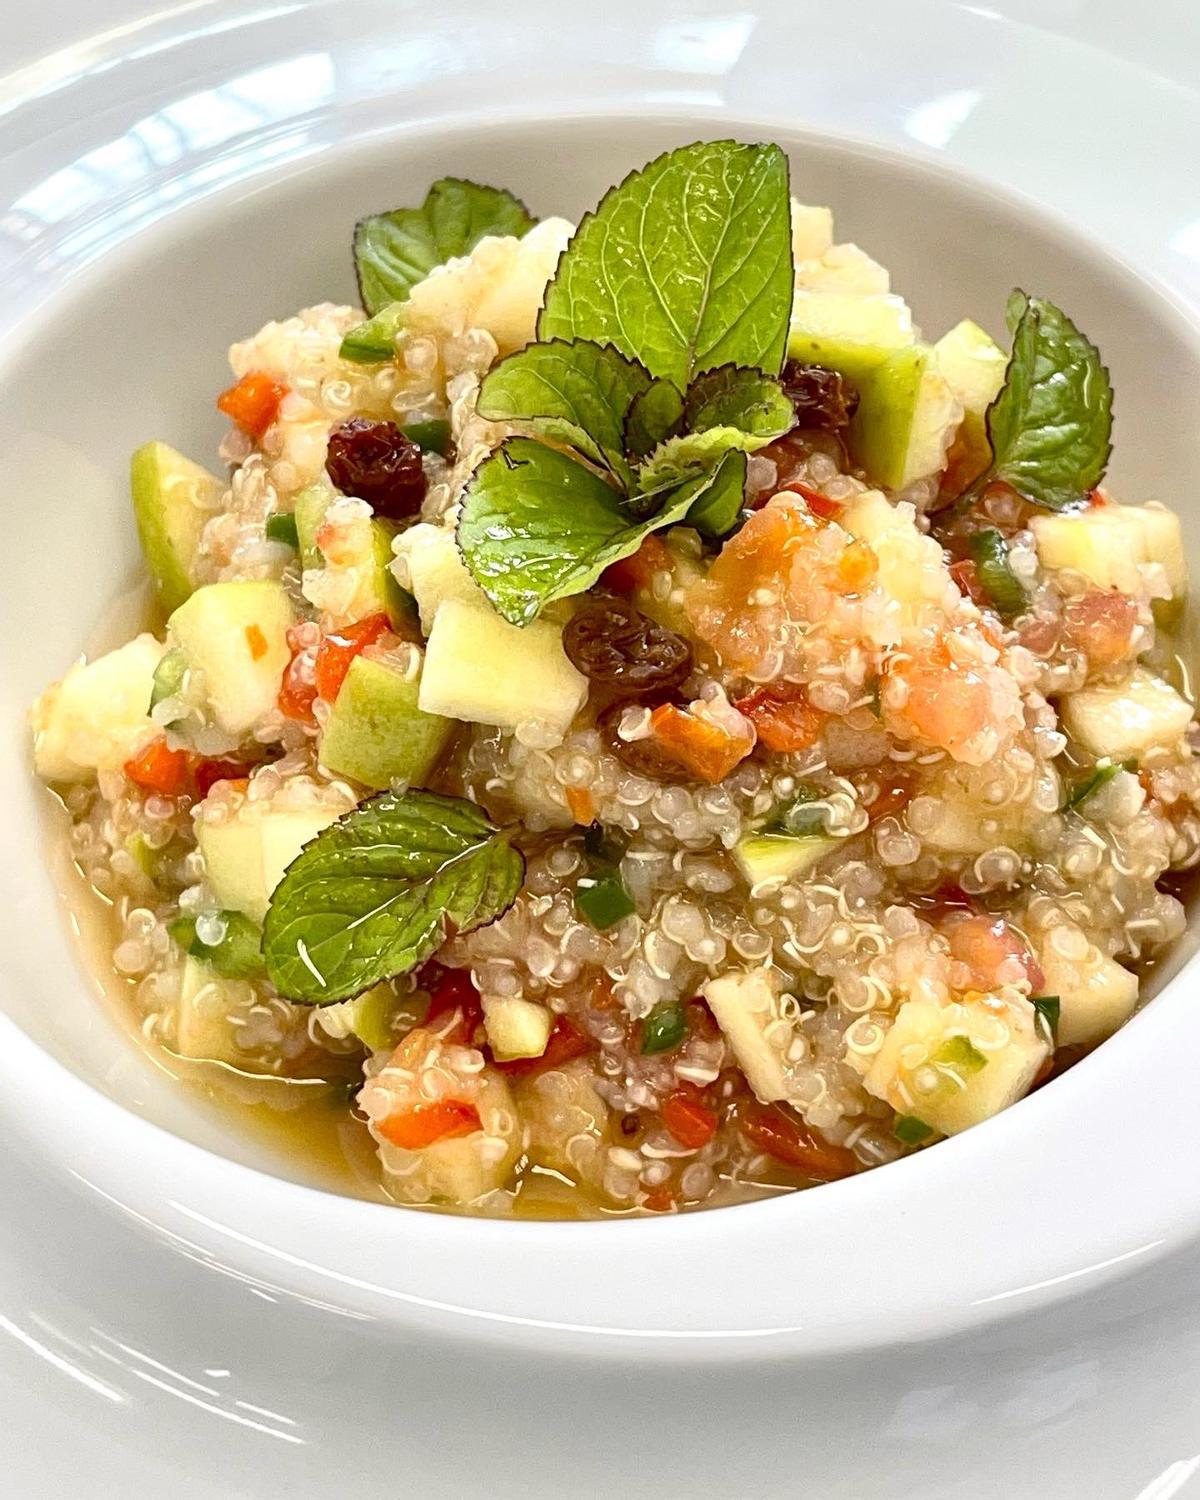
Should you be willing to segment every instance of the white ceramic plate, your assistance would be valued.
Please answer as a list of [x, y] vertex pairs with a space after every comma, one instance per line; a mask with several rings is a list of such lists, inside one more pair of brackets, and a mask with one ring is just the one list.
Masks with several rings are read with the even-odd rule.
[[[851, 1496], [1167, 1496], [1189, 1479], [1200, 1442], [1190, 1384], [1158, 1373], [1194, 1367], [1200, 1327], [1175, 1311], [1200, 1272], [1185, 1244], [1199, 1204], [1141, 1149], [1155, 1132], [1114, 1129], [1112, 1101], [1135, 1071], [1184, 1099], [1190, 1080], [1186, 978], [1113, 1047], [1006, 1118], [889, 1172], [782, 1203], [679, 1221], [613, 1226], [612, 1259], [598, 1257], [592, 1228], [463, 1224], [339, 1203], [251, 1173], [262, 1159], [166, 1089], [94, 1006], [50, 924], [47, 881], [9, 873], [3, 973], [2, 1110], [12, 1147], [2, 1173], [0, 1390], [17, 1439], [7, 1457], [15, 1494], [105, 1496], [154, 1485], [170, 1496], [326, 1494], [332, 1485], [419, 1484], [429, 1494], [630, 1493]], [[898, 172], [868, 150], [830, 149], [807, 131], [944, 160], [1030, 197], [1185, 298], [1200, 291], [1200, 188], [1187, 168], [1200, 117], [1197, 38], [1164, 7], [1158, 34], [1094, 7], [1035, 26], [1030, 8], [907, 4], [782, 8], [508, 5], [501, 16], [450, 3], [436, 13], [345, 0], [266, 7], [197, 2], [139, 20], [120, 6], [65, 8], [52, 55], [45, 23], [0, 91], [0, 409], [7, 501], [33, 504], [39, 588], [13, 588], [3, 618], [13, 650], [2, 679], [13, 767], [24, 701], [79, 646], [91, 603], [133, 556], [118, 507], [122, 456], [153, 428], [201, 451], [217, 430], [200, 415], [228, 339], [325, 292], [348, 292], [341, 230], [370, 197], [464, 166], [573, 212], [622, 164], [668, 140], [746, 129], [783, 136], [933, 324], [973, 309], [961, 296], [1003, 282], [1012, 256], [1096, 309], [1140, 420], [1119, 433], [1121, 470], [1142, 486], [1200, 473], [1188, 316], [1039, 217], [939, 172], [915, 177], [911, 205], [890, 198]], [[37, 841], [22, 787], [9, 776], [11, 847], [19, 860]], [[1200, 1118], [1186, 1101], [1168, 1115], [1176, 1135], [1194, 1139]], [[557, 122], [515, 145], [529, 117]], [[263, 222], [274, 224], [279, 256], [264, 256]], [[239, 1157], [238, 1168], [175, 1137]], [[954, 240], [954, 203], [970, 232]]]

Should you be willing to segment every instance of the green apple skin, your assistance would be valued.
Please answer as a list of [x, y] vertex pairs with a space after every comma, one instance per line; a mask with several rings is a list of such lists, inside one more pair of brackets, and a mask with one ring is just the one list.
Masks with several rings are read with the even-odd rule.
[[319, 758], [328, 770], [381, 791], [397, 781], [416, 786], [422, 785], [442, 754], [455, 726], [451, 720], [424, 712], [418, 708], [419, 678], [408, 679], [385, 664], [361, 655], [354, 660], [336, 698], [322, 738]]
[[193, 591], [192, 567], [203, 527], [224, 488], [219, 479], [162, 441], [150, 441], [135, 451], [130, 462], [131, 499], [141, 548], [164, 608], [170, 612], [183, 603]]

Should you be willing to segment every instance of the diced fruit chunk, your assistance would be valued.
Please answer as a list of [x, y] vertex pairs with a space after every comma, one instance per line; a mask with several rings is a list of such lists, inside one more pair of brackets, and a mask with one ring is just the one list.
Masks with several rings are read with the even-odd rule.
[[1127, 506], [1109, 503], [1074, 511], [1034, 515], [1030, 521], [1042, 567], [1052, 571], [1069, 569], [1080, 573], [1100, 588], [1114, 588], [1129, 595], [1137, 592], [1140, 585], [1139, 564], [1154, 563], [1160, 564], [1173, 597], [1179, 597], [1186, 591], [1187, 573], [1178, 515], [1162, 506]]
[[487, 1001], [484, 1006], [484, 1022], [489, 1044], [497, 1061], [542, 1057], [546, 1049], [554, 1019], [552, 1012], [544, 1005], [517, 997]]
[[442, 752], [455, 725], [450, 720], [421, 712], [418, 705], [419, 678], [408, 678], [382, 662], [360, 655], [352, 661], [322, 734], [319, 759], [330, 770], [382, 791], [397, 780], [412, 786], [422, 786]]
[[948, 456], [948, 470], [945, 482], [954, 493], [959, 493], [984, 471], [990, 460], [990, 445], [986, 428], [986, 411], [1001, 389], [1007, 365], [1007, 356], [979, 326], [970, 320], [963, 320], [933, 345], [937, 369], [964, 410]]
[[411, 590], [419, 608], [421, 629], [428, 636], [439, 606], [447, 599], [459, 599], [483, 606], [487, 601], [465, 566], [458, 549], [453, 530], [420, 522], [402, 534], [399, 553], [406, 561]]
[[586, 1067], [578, 1064], [535, 1073], [517, 1083], [516, 1095], [525, 1129], [525, 1149], [535, 1163], [597, 1188], [603, 1183], [609, 1127], [609, 1111], [593, 1086]]
[[768, 1102], [787, 1098], [789, 1077], [786, 1062], [786, 1043], [790, 1040], [788, 1024], [782, 1019], [778, 988], [769, 969], [760, 967], [729, 972], [707, 982], [702, 988], [702, 995], [730, 1045], [751, 1089], [760, 1100]]
[[1077, 959], [1065, 959], [1054, 945], [1052, 933], [1039, 954], [1047, 992], [1058, 997], [1060, 1006], [1055, 1038], [1059, 1046], [1094, 1045], [1112, 1035], [1134, 1012], [1139, 998], [1139, 982], [1136, 975], [1106, 956], [1080, 932], [1077, 939], [1083, 955]]
[[831, 292], [798, 292], [793, 305], [787, 350], [788, 359], [837, 369], [856, 384], [882, 364], [893, 351], [911, 346], [915, 338], [910, 310], [901, 298], [894, 295], [868, 296]]
[[286, 869], [310, 840], [345, 812], [349, 804], [341, 797], [330, 796], [328, 801], [288, 807], [244, 803], [233, 816], [216, 823], [202, 818], [197, 824], [197, 840], [205, 861], [207, 879], [222, 907], [242, 912], [261, 923], [266, 913], [270, 897]]
[[42, 693], [30, 712], [37, 774], [49, 781], [68, 782], [88, 779], [96, 770], [113, 771], [123, 766], [161, 732], [148, 713], [155, 671], [167, 648], [148, 633], [91, 662], [73, 664], [62, 680]]
[[228, 734], [240, 738], [275, 709], [282, 676], [291, 658], [286, 634], [295, 617], [284, 586], [269, 579], [215, 583], [198, 588], [167, 622], [170, 639], [186, 654], [190, 668], [203, 672], [206, 698], [215, 723]]
[[819, 835], [793, 836], [785, 834], [747, 834], [734, 846], [734, 857], [752, 888], [764, 881], [778, 878], [791, 879], [804, 873], [839, 846], [842, 841], [837, 837]]
[[184, 1058], [237, 1064], [245, 1062], [244, 1055], [237, 1046], [237, 1034], [229, 1020], [225, 987], [220, 977], [204, 963], [189, 956], [184, 960], [173, 1049]]
[[878, 1052], [863, 1066], [866, 1090], [885, 1101], [901, 1115], [917, 1117], [942, 1134], [954, 1134], [1008, 1107], [1027, 1092], [1051, 1049], [1028, 1000], [1006, 999], [992, 995], [976, 995], [948, 1004], [915, 997], [901, 1006]]
[[449, 598], [439, 606], [429, 638], [418, 700], [420, 708], [427, 713], [514, 730], [520, 721], [540, 719], [552, 733], [564, 733], [587, 697], [587, 681], [569, 661], [563, 648], [561, 627], [541, 619], [522, 629], [507, 622], [487, 606]]
[[179, 607], [192, 591], [192, 569], [203, 526], [214, 510], [223, 490], [222, 481], [165, 443], [153, 440], [135, 451], [131, 460], [131, 495], [140, 544], [163, 606], [169, 611]]
[[1071, 737], [1095, 756], [1119, 760], [1138, 757], [1155, 748], [1169, 749], [1177, 745], [1193, 718], [1193, 708], [1171, 685], [1140, 666], [1124, 681], [1116, 685], [1094, 684], [1064, 697], [1059, 704], [1062, 723]]
[[944, 468], [948, 445], [961, 410], [928, 345], [917, 345], [894, 352], [858, 380], [860, 403], [848, 431], [849, 449], [875, 481], [893, 489], [901, 489]]

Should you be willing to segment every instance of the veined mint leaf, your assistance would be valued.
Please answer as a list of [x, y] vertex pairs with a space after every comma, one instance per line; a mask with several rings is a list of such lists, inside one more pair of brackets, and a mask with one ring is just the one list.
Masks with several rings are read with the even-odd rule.
[[736, 524], [743, 507], [747, 466], [746, 454], [742, 451], [734, 449], [728, 452], [711, 473], [706, 486], [694, 501], [685, 518], [685, 524], [694, 527], [705, 536], [716, 539], [726, 535]]
[[650, 518], [632, 521], [619, 493], [601, 477], [565, 453], [526, 438], [510, 438], [477, 469], [467, 489], [457, 529], [458, 544], [469, 572], [500, 614], [516, 625], [526, 625], [551, 601], [587, 590], [608, 565], [634, 553], [650, 531], [680, 521], [711, 479], [706, 475], [675, 488]]
[[729, 451], [753, 452], [770, 440], [765, 437], [756, 437], [735, 427], [722, 426], [670, 438], [660, 445], [637, 470], [638, 491], [642, 494], [654, 494], [667, 487], [712, 470]]
[[647, 371], [612, 348], [584, 341], [556, 341], [532, 344], [498, 363], [486, 377], [480, 389], [477, 410], [488, 420], [505, 421], [547, 441], [565, 444], [612, 471], [626, 485], [631, 473], [624, 457], [624, 420], [631, 404], [651, 383]]
[[795, 409], [778, 380], [758, 370], [729, 365], [724, 365], [700, 375], [688, 390], [684, 410], [684, 422], [691, 432], [700, 432], [717, 427], [733, 427], [768, 441], [783, 435], [796, 423]]
[[669, 380], [656, 379], [632, 401], [624, 426], [624, 449], [633, 459], [642, 459], [675, 432], [682, 418], [684, 406], [683, 396]]
[[421, 208], [403, 208], [365, 218], [354, 227], [354, 254], [361, 301], [368, 314], [376, 314], [390, 303], [406, 299], [414, 286], [439, 265], [452, 258], [469, 253], [480, 240], [489, 235], [523, 235], [536, 223], [520, 200], [507, 191], [452, 178], [441, 178], [430, 187]]
[[1015, 291], [1009, 302], [1009, 320], [1014, 326], [1013, 349], [1002, 389], [986, 415], [993, 462], [978, 485], [991, 479], [1005, 481], [1031, 502], [1057, 511], [1079, 500], [1101, 481], [1111, 452], [1112, 386], [1097, 349], [1053, 303]]
[[263, 950], [269, 976], [278, 993], [292, 1000], [321, 1005], [348, 998], [388, 978], [409, 971], [436, 950], [451, 931], [468, 931], [494, 920], [512, 903], [523, 881], [524, 857], [511, 845], [509, 833], [495, 827], [472, 802], [422, 791], [386, 792], [363, 803], [320, 833], [291, 864], [273, 894], [264, 924]]
[[787, 159], [778, 146], [720, 141], [690, 145], [664, 154], [611, 190], [593, 213], [586, 215], [560, 260], [539, 319], [539, 338], [577, 338], [609, 343], [684, 390], [697, 373], [728, 363], [757, 367], [777, 375], [784, 356], [794, 283]]
[[404, 322], [405, 302], [390, 302], [371, 318], [353, 328], [344, 336], [339, 349], [341, 358], [358, 363], [379, 363], [393, 358], [395, 351], [394, 341]]

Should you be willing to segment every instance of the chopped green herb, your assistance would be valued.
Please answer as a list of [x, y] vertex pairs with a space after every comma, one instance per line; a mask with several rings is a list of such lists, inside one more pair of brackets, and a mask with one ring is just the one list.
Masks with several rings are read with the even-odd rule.
[[672, 1050], [684, 1040], [687, 1034], [686, 1008], [680, 1000], [658, 1002], [643, 1021], [641, 1049], [642, 1055], [651, 1055]]
[[268, 540], [282, 543], [294, 549], [299, 550], [299, 542], [297, 524], [294, 514], [289, 512], [278, 512], [267, 518], [265, 533]]
[[915, 1145], [927, 1140], [934, 1134], [933, 1128], [917, 1117], [910, 1115], [902, 1115], [897, 1118], [893, 1128], [893, 1136], [904, 1145]]
[[446, 419], [430, 419], [403, 424], [401, 431], [424, 452], [434, 452], [445, 458], [449, 458], [453, 451], [450, 424]]
[[942, 1044], [933, 1055], [932, 1060], [935, 1064], [952, 1068], [971, 1075], [986, 1067], [987, 1059], [966, 1036], [958, 1035], [952, 1037]]
[[971, 557], [975, 564], [979, 582], [989, 601], [1005, 620], [1020, 614], [1029, 606], [1025, 590], [1011, 568], [1007, 543], [1001, 533], [994, 528], [986, 528], [971, 535], [968, 543]]
[[178, 647], [173, 647], [161, 657], [154, 671], [149, 706], [151, 710], [164, 700], [177, 695], [182, 691], [184, 679], [188, 671], [188, 658], [185, 652]]
[[766, 834], [783, 834], [801, 837], [826, 833], [824, 792], [812, 783], [801, 783], [788, 801], [779, 805], [764, 824], [761, 831]]
[[168, 923], [168, 931], [173, 940], [188, 954], [205, 962], [217, 973], [227, 978], [253, 978], [261, 976], [266, 969], [262, 951], [262, 933], [256, 924], [240, 912], [223, 910], [218, 916], [225, 929], [223, 937], [216, 943], [208, 944], [197, 935], [195, 919], [181, 916]]
[[326, 1004], [347, 998], [415, 967], [441, 946], [450, 930], [463, 934], [492, 921], [512, 904], [523, 880], [524, 858], [512, 844], [512, 830], [497, 829], [473, 802], [423, 791], [386, 792], [367, 799], [316, 836], [290, 865], [272, 895], [264, 927], [264, 947], [269, 977], [280, 995], [303, 1003]]
[[1061, 1001], [1059, 996], [1037, 996], [1031, 998], [1031, 1003], [1038, 1015], [1044, 1022], [1051, 1041], [1056, 1043], [1058, 1026], [1061, 1008]]
[[395, 341], [404, 323], [406, 303], [402, 300], [385, 305], [372, 317], [353, 328], [344, 336], [339, 349], [340, 357], [354, 363], [381, 363], [392, 359], [395, 354]]
[[608, 929], [636, 911], [636, 905], [619, 872], [613, 870], [606, 873], [581, 876], [576, 884], [575, 903], [577, 909], [599, 932]]
[[627, 836], [620, 828], [607, 828], [598, 821], [594, 821], [585, 828], [583, 835], [583, 846], [590, 863], [595, 862], [614, 864], [620, 861], [627, 849], [629, 841]]
[[1067, 813], [1076, 809], [1095, 792], [1112, 780], [1119, 771], [1136, 772], [1139, 763], [1134, 759], [1125, 759], [1117, 762], [1106, 762], [1098, 765], [1072, 785], [1060, 810]]

